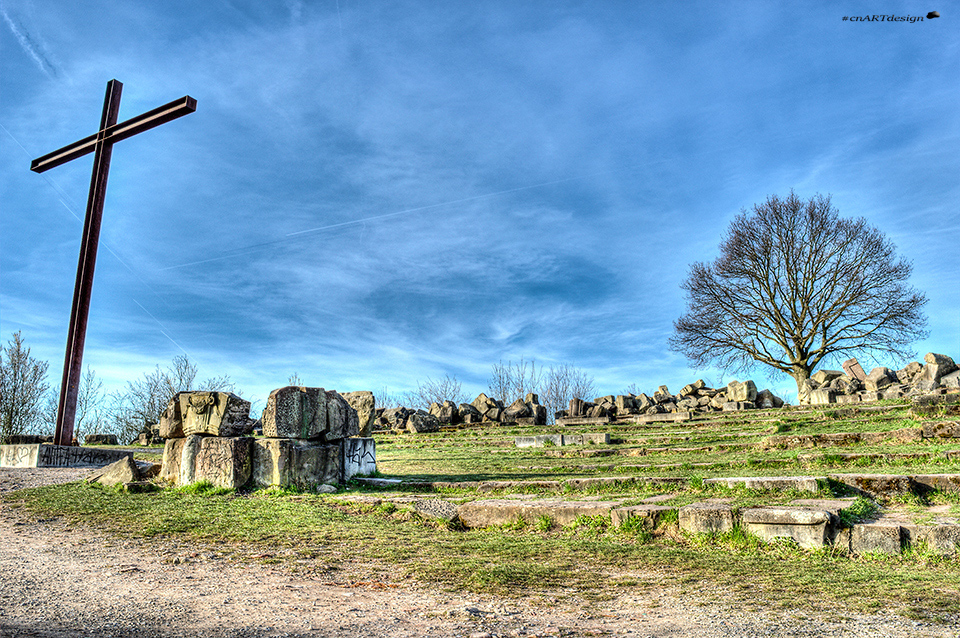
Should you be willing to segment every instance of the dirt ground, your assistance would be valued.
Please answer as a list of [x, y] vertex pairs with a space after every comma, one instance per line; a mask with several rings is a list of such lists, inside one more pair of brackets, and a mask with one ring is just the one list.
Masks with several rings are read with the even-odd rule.
[[[256, 560], [225, 563], [210, 549], [169, 542], [120, 540], [93, 529], [68, 528], [62, 519], [38, 519], [19, 509], [0, 503], [0, 637], [210, 637], [442, 637], [629, 636], [638, 638], [692, 636], [709, 638], [726, 637], [862, 636], [872, 638], [913, 636], [960, 637], [960, 629], [919, 623], [893, 615], [859, 615], [839, 612], [831, 617], [816, 617], [800, 613], [758, 613], [730, 605], [702, 602], [697, 595], [666, 590], [628, 595], [601, 603], [575, 602], [561, 592], [519, 599], [443, 592], [426, 583], [388, 584], [370, 576], [382, 570], [353, 566], [320, 576], [301, 576], [284, 566], [266, 565]], [[0, 469], [0, 493], [47, 483], [77, 481], [90, 471], [79, 469]]]

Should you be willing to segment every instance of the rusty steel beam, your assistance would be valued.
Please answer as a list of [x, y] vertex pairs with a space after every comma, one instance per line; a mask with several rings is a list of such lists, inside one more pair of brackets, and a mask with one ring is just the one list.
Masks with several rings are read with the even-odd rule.
[[87, 154], [95, 151], [99, 142], [118, 142], [155, 127], [196, 111], [197, 101], [188, 95], [118, 124], [116, 122], [102, 129], [97, 133], [68, 145], [32, 161], [30, 170], [40, 173]]

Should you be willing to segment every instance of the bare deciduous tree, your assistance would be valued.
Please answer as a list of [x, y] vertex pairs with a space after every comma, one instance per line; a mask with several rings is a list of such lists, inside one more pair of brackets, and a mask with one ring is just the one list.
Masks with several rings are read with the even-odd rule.
[[187, 355], [177, 355], [165, 372], [158, 365], [154, 371], [144, 374], [143, 378], [127, 383], [126, 391], [119, 391], [110, 396], [111, 404], [109, 410], [112, 422], [112, 430], [123, 440], [132, 439], [142, 431], [146, 425], [158, 423], [171, 398], [178, 392], [190, 390], [199, 390], [233, 392], [236, 388], [228, 375], [210, 378], [199, 384], [195, 384], [197, 366], [189, 361]]
[[748, 369], [760, 362], [792, 376], [799, 387], [826, 357], [845, 357], [857, 352], [882, 353], [903, 360], [912, 354], [907, 345], [925, 336], [924, 295], [906, 284], [913, 266], [896, 256], [894, 244], [862, 218], [842, 219], [827, 197], [816, 195], [806, 202], [792, 192], [786, 199], [772, 196], [749, 212], [744, 210], [734, 219], [720, 246], [720, 256], [712, 264], [694, 263], [682, 287], [687, 292], [688, 312], [675, 322], [671, 346], [686, 355], [696, 367], [715, 365], [730, 371]]
[[568, 364], [562, 364], [555, 366], [551, 366], [543, 376], [539, 394], [541, 404], [547, 408], [548, 422], [553, 423], [555, 413], [568, 407], [570, 399], [575, 398], [589, 400], [596, 392], [594, 379], [583, 370]]
[[[77, 396], [77, 404], [75, 417], [74, 436], [81, 442], [86, 434], [95, 433], [104, 433], [109, 427], [106, 420], [103, 387], [103, 381], [97, 377], [96, 372], [89, 367], [81, 378]], [[59, 390], [52, 389], [48, 392], [44, 420], [47, 427], [51, 432], [55, 430], [59, 399]]]
[[31, 432], [43, 420], [43, 410], [42, 401], [49, 387], [46, 381], [48, 363], [31, 357], [30, 348], [25, 346], [20, 332], [15, 332], [6, 347], [0, 345], [0, 442], [4, 442], [11, 436]]
[[493, 365], [492, 374], [489, 387], [492, 397], [501, 401], [506, 407], [518, 399], [524, 399], [528, 393], [538, 393], [543, 377], [543, 368], [538, 368], [535, 360], [526, 361], [522, 357], [519, 362], [509, 361], [505, 363], [502, 360]]
[[452, 401], [458, 405], [469, 401], [467, 394], [463, 391], [461, 383], [455, 377], [448, 374], [441, 379], [433, 380], [428, 378], [425, 382], [419, 382], [416, 390], [405, 393], [404, 400], [408, 407], [416, 409], [427, 409], [431, 403], [441, 403], [446, 400]]

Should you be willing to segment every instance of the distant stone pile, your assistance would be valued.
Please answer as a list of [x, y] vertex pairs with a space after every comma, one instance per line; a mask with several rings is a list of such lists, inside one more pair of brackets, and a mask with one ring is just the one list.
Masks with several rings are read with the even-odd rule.
[[452, 401], [446, 400], [441, 403], [432, 403], [427, 410], [414, 410], [404, 407], [375, 409], [374, 428], [381, 430], [408, 431], [412, 433], [437, 432], [442, 426], [477, 423], [514, 423], [528, 425], [545, 425], [547, 421], [547, 412], [545, 407], [539, 403], [538, 394], [529, 393], [523, 400], [518, 399], [505, 408], [503, 402], [481, 393], [472, 403], [462, 403], [458, 405]]
[[271, 391], [261, 422], [264, 439], [250, 436], [256, 422], [249, 417], [250, 403], [230, 392], [180, 392], [171, 400], [159, 424], [159, 435], [166, 439], [160, 477], [178, 486], [206, 480], [220, 487], [239, 488], [251, 482], [258, 487], [293, 486], [304, 489], [316, 489], [322, 485], [338, 484], [359, 473], [369, 473], [376, 470], [374, 440], [369, 438], [356, 438], [360, 431], [359, 413], [339, 393], [318, 388], [289, 386]]
[[567, 409], [556, 413], [556, 419], [579, 418], [598, 418], [613, 419], [630, 415], [650, 415], [680, 412], [705, 412], [777, 408], [783, 406], [783, 401], [767, 389], [758, 392], [756, 385], [752, 380], [741, 382], [733, 380], [724, 388], [709, 388], [702, 379], [685, 386], [675, 395], [663, 384], [650, 396], [644, 393], [599, 397], [590, 402], [572, 398]]
[[927, 353], [924, 358], [925, 364], [913, 361], [897, 371], [884, 367], [876, 367], [867, 375], [855, 358], [843, 363], [844, 371], [820, 370], [803, 382], [798, 394], [799, 404], [819, 405], [835, 403], [848, 404], [933, 394], [951, 389], [960, 389], [960, 369], [950, 356], [934, 353]]

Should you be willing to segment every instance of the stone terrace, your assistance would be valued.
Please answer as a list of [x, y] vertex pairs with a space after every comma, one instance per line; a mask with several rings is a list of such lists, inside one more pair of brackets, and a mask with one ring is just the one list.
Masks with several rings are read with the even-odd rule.
[[[651, 530], [666, 519], [691, 532], [718, 532], [739, 526], [764, 539], [789, 538], [804, 547], [831, 545], [847, 551], [896, 551], [921, 541], [938, 554], [954, 555], [960, 543], [960, 391], [942, 390], [939, 394], [867, 404], [794, 407], [680, 415], [670, 421], [587, 419], [564, 426], [465, 424], [436, 433], [377, 433], [378, 467], [384, 478], [365, 481], [378, 486], [384, 493], [345, 495], [361, 502], [388, 500], [417, 510], [422, 515], [456, 520], [467, 527], [503, 524], [520, 519], [566, 525], [583, 516], [599, 516], [616, 525], [636, 516]], [[867, 516], [854, 515], [865, 501], [879, 506]]]

